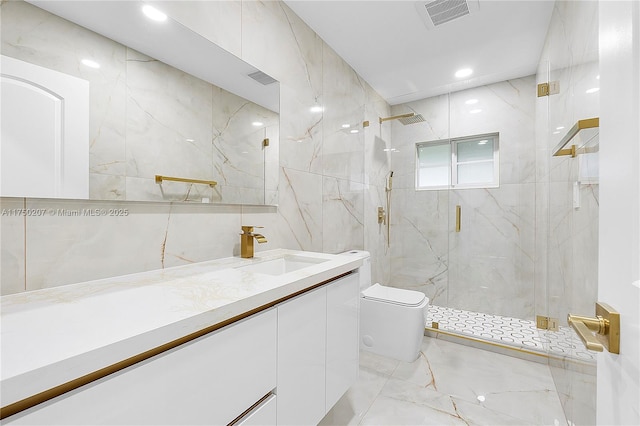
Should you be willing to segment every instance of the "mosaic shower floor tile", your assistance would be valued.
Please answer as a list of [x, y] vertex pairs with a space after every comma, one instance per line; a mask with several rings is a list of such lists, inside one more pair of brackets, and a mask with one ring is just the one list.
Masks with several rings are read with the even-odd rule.
[[440, 329], [459, 334], [467, 335], [524, 349], [586, 361], [595, 361], [595, 356], [585, 349], [574, 330], [569, 327], [562, 327], [556, 332], [538, 329], [534, 321], [474, 312], [433, 305], [429, 305], [426, 327], [431, 327], [432, 322], [438, 322]]

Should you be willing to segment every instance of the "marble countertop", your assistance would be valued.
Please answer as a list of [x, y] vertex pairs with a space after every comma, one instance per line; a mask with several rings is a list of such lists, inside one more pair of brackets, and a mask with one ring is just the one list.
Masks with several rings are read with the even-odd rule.
[[[0, 389], [3, 407], [146, 351], [227, 320], [357, 268], [363, 263], [360, 257], [279, 249], [259, 253], [252, 259], [232, 257], [159, 270], [120, 276], [1, 297], [0, 372]], [[276, 276], [247, 272], [236, 267], [278, 258], [285, 255], [307, 256], [327, 260], [302, 269]]]

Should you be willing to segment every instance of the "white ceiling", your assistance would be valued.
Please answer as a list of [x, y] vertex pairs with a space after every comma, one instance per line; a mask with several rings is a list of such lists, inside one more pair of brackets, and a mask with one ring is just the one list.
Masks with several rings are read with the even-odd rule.
[[[470, 6], [478, 8], [470, 14], [429, 29], [418, 10], [431, 0], [419, 2], [404, 0], [387, 1], [369, 0], [284, 0], [316, 33], [344, 59], [382, 96], [392, 105], [536, 73], [554, 3], [546, 0], [469, 0]], [[459, 68], [473, 68], [474, 73], [466, 79], [458, 79], [453, 75]]]

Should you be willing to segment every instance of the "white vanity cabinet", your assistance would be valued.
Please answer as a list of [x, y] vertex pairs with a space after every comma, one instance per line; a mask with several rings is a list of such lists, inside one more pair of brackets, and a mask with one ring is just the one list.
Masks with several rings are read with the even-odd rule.
[[276, 387], [276, 309], [272, 308], [149, 359], [3, 420], [3, 424], [52, 425], [56, 424], [73, 425], [105, 424], [116, 425], [157, 425], [161, 424], [186, 425], [227, 425]]
[[226, 425], [235, 421], [234, 425], [316, 425], [355, 381], [358, 370], [359, 275], [356, 271], [279, 303], [275, 300], [268, 304], [269, 308], [198, 338], [4, 419], [1, 424], [60, 425]]
[[277, 417], [279, 425], [316, 425], [325, 415], [326, 333], [327, 319], [326, 296], [327, 291], [324, 286], [290, 300], [278, 306], [278, 346], [277, 403]]
[[316, 425], [356, 380], [358, 372], [359, 353], [358, 348], [359, 288], [358, 273], [352, 273], [325, 286], [301, 295], [278, 306], [278, 364], [277, 387], [277, 417], [279, 425]]
[[360, 295], [358, 274], [354, 274], [339, 280], [327, 287], [327, 331], [326, 354], [326, 411], [328, 412], [356, 380], [359, 372], [359, 309]]

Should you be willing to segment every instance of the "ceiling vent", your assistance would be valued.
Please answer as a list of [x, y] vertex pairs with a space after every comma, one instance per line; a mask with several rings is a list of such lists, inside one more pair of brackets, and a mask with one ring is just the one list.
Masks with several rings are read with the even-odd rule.
[[269, 85], [274, 83], [278, 81], [274, 79], [265, 73], [261, 71], [257, 71], [255, 72], [248, 75], [248, 76], [255, 80], [263, 85]]
[[478, 0], [434, 0], [426, 2], [424, 1], [417, 2], [415, 5], [426, 26], [430, 29], [478, 11]]

